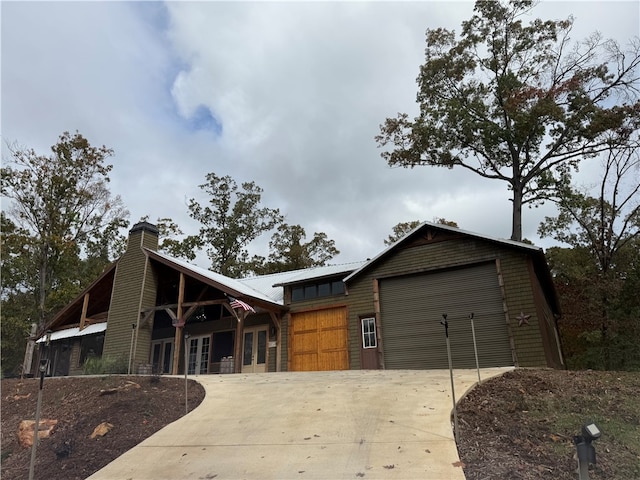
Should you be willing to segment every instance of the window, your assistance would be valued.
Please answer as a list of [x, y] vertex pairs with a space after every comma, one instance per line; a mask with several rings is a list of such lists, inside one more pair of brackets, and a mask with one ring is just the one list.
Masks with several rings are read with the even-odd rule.
[[377, 344], [375, 322], [375, 318], [365, 318], [361, 319], [362, 329], [363, 348], [376, 348]]
[[81, 350], [80, 354], [79, 365], [83, 365], [86, 359], [92, 357], [101, 357], [103, 349], [104, 339], [105, 338], [104, 334], [98, 334], [96, 335], [91, 335], [83, 336], [81, 340]]
[[292, 302], [294, 302], [344, 294], [345, 292], [345, 284], [341, 281], [325, 281], [325, 282], [305, 284], [292, 287]]

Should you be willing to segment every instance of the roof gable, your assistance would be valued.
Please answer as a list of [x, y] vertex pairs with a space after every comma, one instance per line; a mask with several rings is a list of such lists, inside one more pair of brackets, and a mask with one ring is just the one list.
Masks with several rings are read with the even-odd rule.
[[520, 249], [530, 254], [543, 254], [541, 248], [528, 244], [504, 239], [500, 239], [464, 230], [446, 225], [429, 222], [423, 222], [399, 240], [388, 247], [345, 278], [344, 281], [348, 282], [354, 279], [399, 249], [419, 245], [451, 240], [457, 238], [468, 237], [490, 242], [508, 248]]
[[560, 314], [560, 309], [558, 297], [548, 265], [542, 248], [526, 243], [492, 237], [464, 230], [446, 225], [429, 222], [423, 222], [399, 240], [388, 247], [361, 267], [343, 279], [345, 283], [352, 281], [371, 269], [400, 249], [463, 238], [469, 238], [491, 243], [506, 249], [517, 250], [528, 255], [532, 258], [535, 273], [538, 278], [546, 298], [554, 312]]
[[145, 253], [151, 258], [169, 267], [181, 272], [218, 289], [232, 296], [241, 298], [265, 307], [272, 306], [282, 307], [283, 306], [266, 294], [240, 281], [212, 271], [196, 266], [163, 253], [147, 249], [145, 249]]

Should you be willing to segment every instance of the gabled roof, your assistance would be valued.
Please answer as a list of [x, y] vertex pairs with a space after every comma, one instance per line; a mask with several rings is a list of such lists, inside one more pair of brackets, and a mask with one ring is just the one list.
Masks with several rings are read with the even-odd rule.
[[507, 248], [520, 250], [532, 256], [535, 272], [539, 279], [546, 297], [551, 307], [556, 313], [560, 314], [560, 309], [558, 297], [543, 249], [534, 245], [505, 239], [501, 239], [481, 234], [468, 231], [442, 224], [430, 222], [423, 222], [400, 239], [394, 243], [356, 270], [344, 278], [344, 282], [348, 283], [368, 270], [390, 255], [393, 251], [410, 242], [423, 230], [427, 228], [454, 233], [493, 243], [500, 246]]
[[145, 248], [144, 251], [149, 257], [181, 272], [191, 276], [228, 294], [241, 299], [256, 303], [265, 303], [269, 305], [281, 307], [282, 305], [269, 296], [237, 279], [234, 279], [218, 273], [202, 268], [160, 252], [155, 251]]
[[536, 252], [542, 253], [542, 249], [533, 245], [528, 244], [511, 240], [501, 239], [496, 238], [468, 231], [442, 224], [429, 222], [423, 222], [387, 248], [364, 264], [363, 266], [346, 277], [343, 281], [347, 282], [355, 278], [375, 264], [389, 255], [392, 251], [397, 249], [402, 245], [410, 241], [418, 232], [427, 227], [444, 231], [454, 232], [463, 235], [468, 236], [514, 248], [518, 248], [526, 250], [531, 253]]
[[83, 307], [84, 298], [85, 294], [90, 293], [93, 303], [99, 310], [108, 311], [115, 273], [115, 270], [118, 260], [116, 260], [106, 267], [102, 274], [54, 316], [38, 334], [38, 336], [42, 335], [46, 329], [50, 329], [62, 325], [66, 324], [65, 318], [73, 317], [79, 317]]

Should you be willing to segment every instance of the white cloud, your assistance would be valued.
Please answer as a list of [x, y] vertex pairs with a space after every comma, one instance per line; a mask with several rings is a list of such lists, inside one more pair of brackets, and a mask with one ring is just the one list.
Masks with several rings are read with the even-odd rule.
[[[510, 205], [506, 186], [462, 171], [427, 168], [391, 169], [384, 163], [373, 139], [384, 119], [402, 111], [415, 115], [416, 78], [423, 59], [425, 28], [443, 26], [460, 31], [460, 23], [472, 14], [471, 2], [172, 2], [164, 4], [111, 2], [31, 3], [4, 2], [2, 6], [2, 138], [45, 151], [63, 130], [78, 130], [96, 144], [105, 144], [115, 149], [112, 189], [123, 197], [135, 221], [143, 215], [174, 218], [189, 234], [198, 230], [187, 214], [186, 199], [196, 197], [205, 202], [198, 187], [210, 171], [242, 181], [255, 180], [264, 190], [264, 204], [281, 209], [289, 222], [301, 224], [309, 235], [321, 230], [336, 241], [343, 262], [374, 256], [384, 247], [382, 242], [397, 222], [444, 217], [466, 229], [500, 237], [510, 236]], [[577, 20], [573, 37], [580, 38], [596, 28], [623, 41], [638, 32], [638, 3], [628, 2], [547, 2], [540, 4], [535, 16], [563, 18], [573, 12]], [[549, 208], [524, 211], [525, 236], [536, 241], [536, 227]], [[269, 242], [267, 237], [258, 243], [262, 249]]]

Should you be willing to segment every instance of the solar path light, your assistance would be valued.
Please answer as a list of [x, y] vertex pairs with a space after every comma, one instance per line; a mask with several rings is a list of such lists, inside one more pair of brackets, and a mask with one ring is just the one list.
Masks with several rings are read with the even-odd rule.
[[595, 449], [591, 442], [601, 437], [601, 432], [594, 422], [582, 425], [581, 434], [573, 437], [577, 450], [578, 466], [579, 480], [588, 480], [589, 478], [588, 468], [589, 464], [596, 464], [596, 456]]

